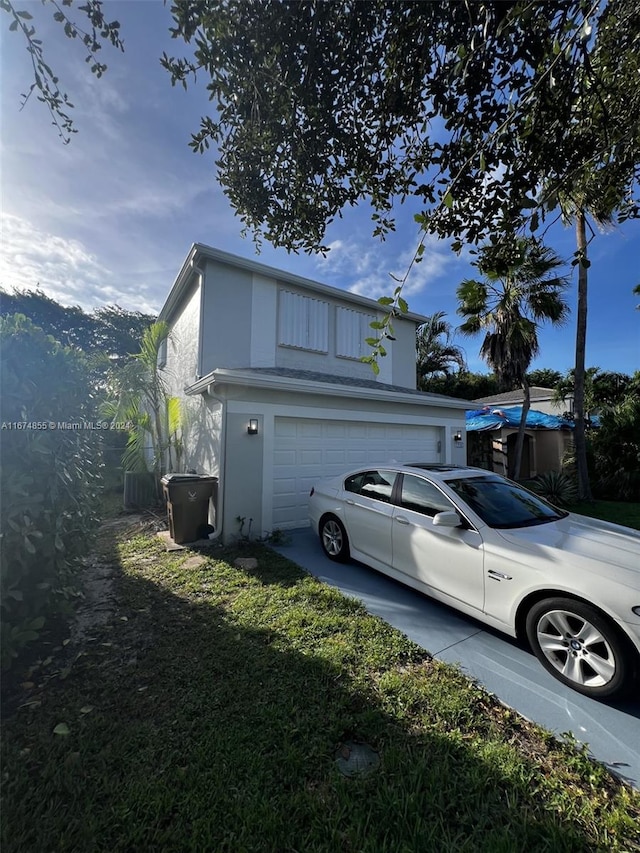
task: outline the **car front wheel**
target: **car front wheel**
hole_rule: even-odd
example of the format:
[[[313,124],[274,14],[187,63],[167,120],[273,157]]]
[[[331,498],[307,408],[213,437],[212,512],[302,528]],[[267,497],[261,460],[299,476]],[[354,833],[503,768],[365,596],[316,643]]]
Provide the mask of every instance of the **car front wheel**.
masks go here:
[[[528,614],[526,622],[526,633],[533,651],[545,668],[559,680],[581,693],[596,698],[609,697],[623,690],[632,676],[629,653],[619,633],[601,612],[585,603],[573,599],[554,598],[541,601],[532,607]]]
[[[340,521],[334,516],[326,516],[321,520],[320,527],[320,538],[323,550],[329,559],[338,562],[345,562],[349,557],[349,547],[348,538],[344,527]]]

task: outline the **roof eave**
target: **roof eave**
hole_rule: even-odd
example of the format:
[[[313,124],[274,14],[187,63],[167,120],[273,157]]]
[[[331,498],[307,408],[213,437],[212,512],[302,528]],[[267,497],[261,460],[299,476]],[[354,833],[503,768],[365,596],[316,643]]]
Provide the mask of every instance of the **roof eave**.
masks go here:
[[[388,314],[391,309],[370,298],[315,281],[253,260],[234,255],[201,243],[193,243],[159,316],[160,320],[168,320],[175,309],[179,305],[183,293],[190,281],[193,270],[201,259],[207,259],[230,265],[237,268],[278,280],[278,281],[358,304],[369,309]],[[401,317],[420,325],[427,321],[428,317],[412,312],[403,313]]]
[[[208,392],[211,385],[249,385],[253,387],[307,394],[327,394],[337,397],[351,398],[355,397],[382,402],[399,402],[423,406],[428,405],[464,411],[468,406],[467,402],[459,399],[426,394],[413,394],[361,386],[339,384],[271,375],[258,375],[238,370],[216,369],[185,389],[185,393],[190,396]]]

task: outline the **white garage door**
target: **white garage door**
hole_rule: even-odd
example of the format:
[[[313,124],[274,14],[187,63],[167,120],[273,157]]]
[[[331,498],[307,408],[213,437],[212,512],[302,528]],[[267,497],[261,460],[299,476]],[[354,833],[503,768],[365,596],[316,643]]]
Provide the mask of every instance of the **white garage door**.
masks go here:
[[[435,462],[440,461],[439,444],[442,432],[438,427],[379,424],[345,421],[316,420],[279,417],[275,419],[274,459],[273,528],[285,529],[306,526],[308,522],[308,498],[310,489],[319,479],[337,474],[362,465],[412,461]]]

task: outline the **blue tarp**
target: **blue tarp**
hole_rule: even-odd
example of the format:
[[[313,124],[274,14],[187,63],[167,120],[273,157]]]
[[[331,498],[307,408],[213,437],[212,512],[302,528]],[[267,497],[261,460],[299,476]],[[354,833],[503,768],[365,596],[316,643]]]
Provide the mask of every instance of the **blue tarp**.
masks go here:
[[[471,431],[496,430],[504,427],[519,428],[522,412],[522,407],[487,407],[479,410],[466,411],[466,430]],[[564,418],[534,410],[529,410],[526,421],[527,429],[573,429],[573,422]]]

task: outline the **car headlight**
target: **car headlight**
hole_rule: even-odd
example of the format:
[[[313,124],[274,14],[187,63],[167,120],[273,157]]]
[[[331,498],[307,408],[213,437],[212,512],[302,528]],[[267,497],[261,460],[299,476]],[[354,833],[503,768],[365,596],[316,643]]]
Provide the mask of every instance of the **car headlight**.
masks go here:
[[[632,611],[635,615],[640,616],[640,605],[638,606],[632,607]]]

